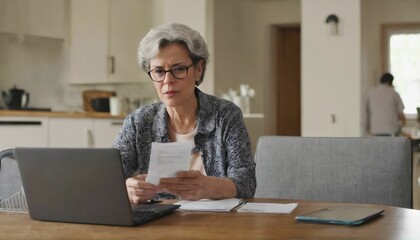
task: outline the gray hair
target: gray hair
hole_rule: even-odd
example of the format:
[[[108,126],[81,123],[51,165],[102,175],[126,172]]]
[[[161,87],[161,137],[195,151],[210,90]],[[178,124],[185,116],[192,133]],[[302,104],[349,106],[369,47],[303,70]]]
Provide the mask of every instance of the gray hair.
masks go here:
[[[196,86],[200,85],[204,79],[204,75],[209,56],[207,46],[203,38],[198,31],[194,30],[186,25],[178,23],[172,23],[159,26],[152,28],[140,42],[137,54],[139,64],[145,72],[150,71],[150,60],[157,56],[159,49],[165,46],[175,43],[181,44],[189,50],[190,57],[194,64],[198,63],[202,59],[204,63],[203,68],[203,73],[200,79],[196,80]]]

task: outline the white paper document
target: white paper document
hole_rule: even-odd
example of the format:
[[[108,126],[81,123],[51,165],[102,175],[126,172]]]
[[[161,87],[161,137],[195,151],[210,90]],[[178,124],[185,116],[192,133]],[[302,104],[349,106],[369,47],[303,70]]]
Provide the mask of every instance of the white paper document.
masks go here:
[[[236,211],[238,212],[261,213],[278,213],[289,214],[297,207],[298,203],[290,203],[286,204],[274,203],[247,203],[239,209]]]
[[[175,204],[181,205],[179,209],[177,210],[192,211],[201,211],[222,212],[228,212],[243,203],[243,199],[233,198],[228,199],[216,200],[204,199],[193,201],[183,200],[176,203]]]
[[[183,142],[159,143],[152,142],[152,144],[148,175],[145,181],[157,185],[159,182],[160,178],[175,177],[178,171],[188,171],[191,158],[191,151],[194,145],[194,141],[187,141]]]

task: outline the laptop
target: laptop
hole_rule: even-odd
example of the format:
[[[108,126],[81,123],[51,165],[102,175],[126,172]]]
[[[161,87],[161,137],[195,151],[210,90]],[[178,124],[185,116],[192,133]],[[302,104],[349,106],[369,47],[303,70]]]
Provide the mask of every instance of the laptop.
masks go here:
[[[30,217],[36,220],[66,222],[125,226],[135,226],[166,215],[177,209],[180,205],[164,204],[146,204],[138,205],[130,204],[126,189],[119,151],[112,148],[107,149],[79,148],[15,148],[15,155],[20,173],[23,187],[26,196]]]

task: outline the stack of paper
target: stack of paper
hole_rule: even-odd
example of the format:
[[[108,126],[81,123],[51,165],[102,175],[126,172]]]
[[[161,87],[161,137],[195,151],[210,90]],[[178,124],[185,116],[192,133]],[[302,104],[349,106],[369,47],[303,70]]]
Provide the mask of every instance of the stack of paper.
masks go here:
[[[281,204],[279,203],[247,203],[239,209],[238,208],[237,212],[241,212],[262,213],[278,213],[289,214],[296,208],[298,204],[296,203]]]
[[[247,203],[244,199],[232,198],[230,199],[216,200],[204,199],[196,201],[190,201],[184,200],[174,203],[182,206],[177,210],[190,211],[199,211],[222,212],[227,212],[236,210],[238,212],[261,213],[278,213],[289,214],[297,207],[298,203],[289,203],[285,204],[275,203]]]
[[[191,201],[183,200],[179,202],[175,203],[182,206],[177,210],[192,211],[201,211],[222,212],[228,212],[235,208],[243,203],[243,199],[233,198],[229,199],[217,200],[214,200],[204,199],[196,201]]]
[[[161,143],[153,142],[152,144],[150,160],[147,178],[146,177],[146,181],[155,185],[159,185],[160,178],[175,177],[178,171],[188,171],[189,165],[191,158],[191,150],[194,145],[194,141],[186,141],[182,142]]]

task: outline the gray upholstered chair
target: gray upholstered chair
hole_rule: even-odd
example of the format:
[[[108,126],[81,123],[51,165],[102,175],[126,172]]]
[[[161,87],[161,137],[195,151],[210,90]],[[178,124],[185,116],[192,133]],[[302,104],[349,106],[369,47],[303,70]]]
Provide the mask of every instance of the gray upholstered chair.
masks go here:
[[[329,201],[336,202],[367,203],[388,205],[412,208],[412,154],[410,141],[406,138],[392,137],[355,138],[327,137],[298,137],[264,136],[259,139],[255,156],[256,164],[257,188],[255,197]]]
[[[21,191],[22,183],[21,184],[20,174],[18,169],[17,162],[14,158],[12,149],[7,150],[0,152],[0,201],[1,201]]]

